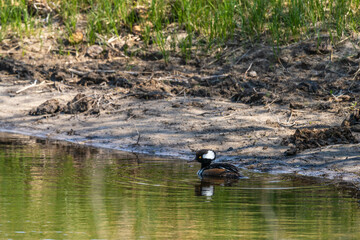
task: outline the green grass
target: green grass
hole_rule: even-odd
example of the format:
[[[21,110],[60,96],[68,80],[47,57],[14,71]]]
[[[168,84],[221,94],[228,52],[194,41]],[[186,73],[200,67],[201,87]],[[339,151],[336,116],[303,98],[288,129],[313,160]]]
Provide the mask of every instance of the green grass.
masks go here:
[[[26,0],[0,0],[0,40],[10,35],[24,36],[31,33],[47,24],[60,23],[64,30],[64,39],[80,28],[85,33],[88,44],[92,44],[104,38],[115,36],[125,32],[131,33],[136,25],[142,26],[142,38],[147,46],[153,41],[167,60],[170,51],[179,51],[185,58],[189,58],[194,48],[211,50],[212,46],[226,43],[227,40],[232,39],[239,41],[263,41],[278,46],[303,39],[314,38],[324,34],[329,35],[334,43],[346,36],[359,31],[360,13],[360,0],[289,0],[285,1],[277,0],[147,0],[132,1],[128,0],[109,0],[105,1],[93,0],[63,0],[55,2],[57,4],[56,13],[48,16],[38,14],[35,9],[29,8]],[[180,41],[177,46],[170,49],[165,46],[167,37],[184,31],[188,32],[188,37]],[[48,21],[44,21],[47,17]]]

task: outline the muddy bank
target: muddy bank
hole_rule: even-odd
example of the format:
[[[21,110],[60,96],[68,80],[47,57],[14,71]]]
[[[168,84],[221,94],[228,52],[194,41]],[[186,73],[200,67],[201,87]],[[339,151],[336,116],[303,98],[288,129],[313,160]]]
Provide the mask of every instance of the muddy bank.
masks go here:
[[[204,57],[185,63],[179,58],[173,55],[167,65],[160,59],[136,56],[131,58],[109,55],[94,59],[87,55],[63,57],[51,54],[45,56],[40,52],[33,54],[24,54],[19,50],[0,58],[0,128],[4,131],[12,131],[95,146],[160,155],[191,159],[195,150],[202,148],[210,148],[219,152],[219,161],[228,160],[242,168],[257,171],[278,173],[283,172],[348,181],[358,184],[359,122],[356,116],[360,91],[358,72],[360,50],[348,39],[334,48],[326,44],[318,46],[313,42],[302,42],[282,48],[280,54],[275,56],[271,47],[261,46],[234,47],[223,53],[220,58]]]

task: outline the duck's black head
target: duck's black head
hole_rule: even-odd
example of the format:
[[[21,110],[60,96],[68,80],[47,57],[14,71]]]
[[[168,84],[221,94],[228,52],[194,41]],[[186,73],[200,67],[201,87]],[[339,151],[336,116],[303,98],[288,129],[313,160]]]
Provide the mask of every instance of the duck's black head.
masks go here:
[[[210,165],[213,160],[215,160],[216,156],[216,154],[213,150],[203,149],[196,152],[196,156],[195,160],[201,163],[202,165],[202,167],[208,165]]]

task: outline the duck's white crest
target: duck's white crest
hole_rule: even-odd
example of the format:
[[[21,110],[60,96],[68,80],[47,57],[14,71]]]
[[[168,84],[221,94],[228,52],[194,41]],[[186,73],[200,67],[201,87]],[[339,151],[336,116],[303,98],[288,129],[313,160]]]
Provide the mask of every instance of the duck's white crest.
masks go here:
[[[208,150],[206,154],[203,154],[202,158],[203,157],[205,159],[214,160],[215,158],[215,152],[211,150]]]

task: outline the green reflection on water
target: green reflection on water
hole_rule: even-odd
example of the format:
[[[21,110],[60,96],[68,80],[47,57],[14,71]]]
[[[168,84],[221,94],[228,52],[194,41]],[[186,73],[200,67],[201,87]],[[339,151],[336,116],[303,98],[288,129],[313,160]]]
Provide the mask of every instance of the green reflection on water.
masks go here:
[[[88,148],[63,144],[53,144],[27,137],[18,138],[12,135],[0,134],[0,239],[360,239],[359,210],[356,199],[351,198],[347,192],[341,192],[329,186],[265,175],[250,175],[248,179],[241,179],[234,183],[214,182],[200,182],[196,175],[198,164],[193,167],[183,161],[141,158],[131,154],[118,154],[105,150]]]

